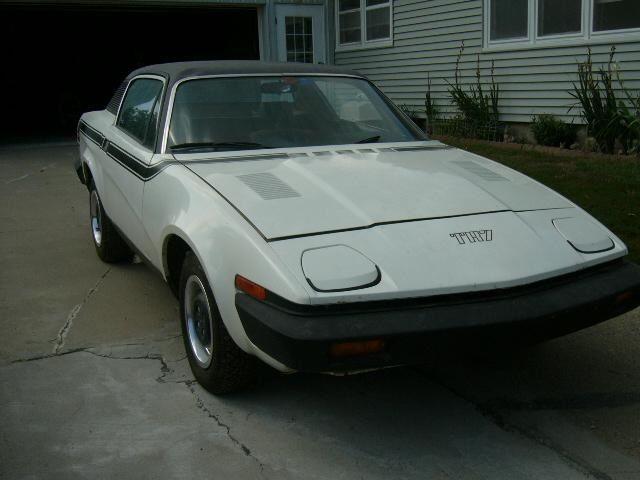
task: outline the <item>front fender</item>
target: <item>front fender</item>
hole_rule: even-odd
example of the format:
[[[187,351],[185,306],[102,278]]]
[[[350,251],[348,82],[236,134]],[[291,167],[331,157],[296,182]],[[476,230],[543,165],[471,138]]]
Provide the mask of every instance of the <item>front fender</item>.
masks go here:
[[[309,303],[309,297],[305,289],[291,273],[275,252],[254,228],[250,226],[234,208],[199,177],[182,165],[173,164],[145,185],[143,220],[148,233],[154,244],[156,259],[151,259],[167,278],[166,242],[169,235],[177,235],[187,243],[200,262],[205,272],[227,330],[238,346],[245,351],[262,357],[247,337],[235,306],[235,275],[240,274],[281,296],[297,303]]]

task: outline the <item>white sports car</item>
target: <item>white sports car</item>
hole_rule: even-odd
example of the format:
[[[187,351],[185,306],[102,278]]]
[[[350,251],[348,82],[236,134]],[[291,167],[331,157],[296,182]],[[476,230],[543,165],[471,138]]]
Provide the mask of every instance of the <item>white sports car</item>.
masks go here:
[[[280,371],[345,372],[422,362],[434,349],[452,346],[491,349],[500,342],[536,341],[570,332],[626,312],[640,304],[640,268],[624,260],[627,250],[619,238],[570,201],[533,180],[500,164],[429,139],[366,78],[352,71],[327,66],[249,62],[198,62],[154,65],[129,74],[105,110],[85,113],[79,122],[79,178],[89,188],[92,237],[99,257],[106,262],[127,261],[136,253],[161,273],[180,300],[182,330],[189,361],[197,381],[215,394],[245,387],[254,374],[256,357]]]

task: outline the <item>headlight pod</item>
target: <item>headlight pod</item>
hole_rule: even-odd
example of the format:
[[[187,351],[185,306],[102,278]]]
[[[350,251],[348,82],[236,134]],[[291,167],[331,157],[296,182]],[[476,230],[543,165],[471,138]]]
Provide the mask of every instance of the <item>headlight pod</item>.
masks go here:
[[[590,254],[605,252],[614,248],[614,243],[607,233],[604,229],[585,218],[575,217],[553,219],[552,223],[558,231],[574,249],[581,253]]]
[[[361,289],[373,286],[380,282],[381,276],[379,268],[369,259],[353,248],[343,245],[336,245],[311,249],[303,252],[301,261],[303,272],[308,282],[313,289],[319,292],[337,292]]]

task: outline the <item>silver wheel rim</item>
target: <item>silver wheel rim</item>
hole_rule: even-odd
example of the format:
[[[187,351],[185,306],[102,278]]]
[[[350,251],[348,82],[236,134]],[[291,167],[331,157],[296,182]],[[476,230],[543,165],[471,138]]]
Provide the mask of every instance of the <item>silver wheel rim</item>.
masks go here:
[[[97,246],[101,246],[102,232],[102,227],[101,214],[99,200],[96,190],[92,190],[90,198],[90,211],[91,225],[93,237],[95,242]]]
[[[191,275],[186,282],[184,296],[184,312],[186,321],[187,333],[190,347],[196,361],[200,367],[206,368],[211,364],[213,351],[213,329],[211,312],[206,292],[202,283],[196,275]]]

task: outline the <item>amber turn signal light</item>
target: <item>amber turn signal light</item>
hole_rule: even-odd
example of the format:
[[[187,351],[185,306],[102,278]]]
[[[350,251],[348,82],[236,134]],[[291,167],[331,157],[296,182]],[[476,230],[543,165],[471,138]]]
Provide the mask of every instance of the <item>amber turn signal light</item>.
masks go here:
[[[330,354],[332,357],[339,358],[365,355],[382,352],[385,347],[385,341],[381,339],[375,339],[373,340],[338,343],[331,345]]]
[[[618,295],[615,299],[615,303],[619,305],[627,302],[633,299],[634,295],[632,291],[627,291]]]
[[[265,300],[267,296],[267,290],[263,287],[245,278],[240,275],[235,275],[235,285],[237,289],[249,295],[250,296],[259,300]]]

